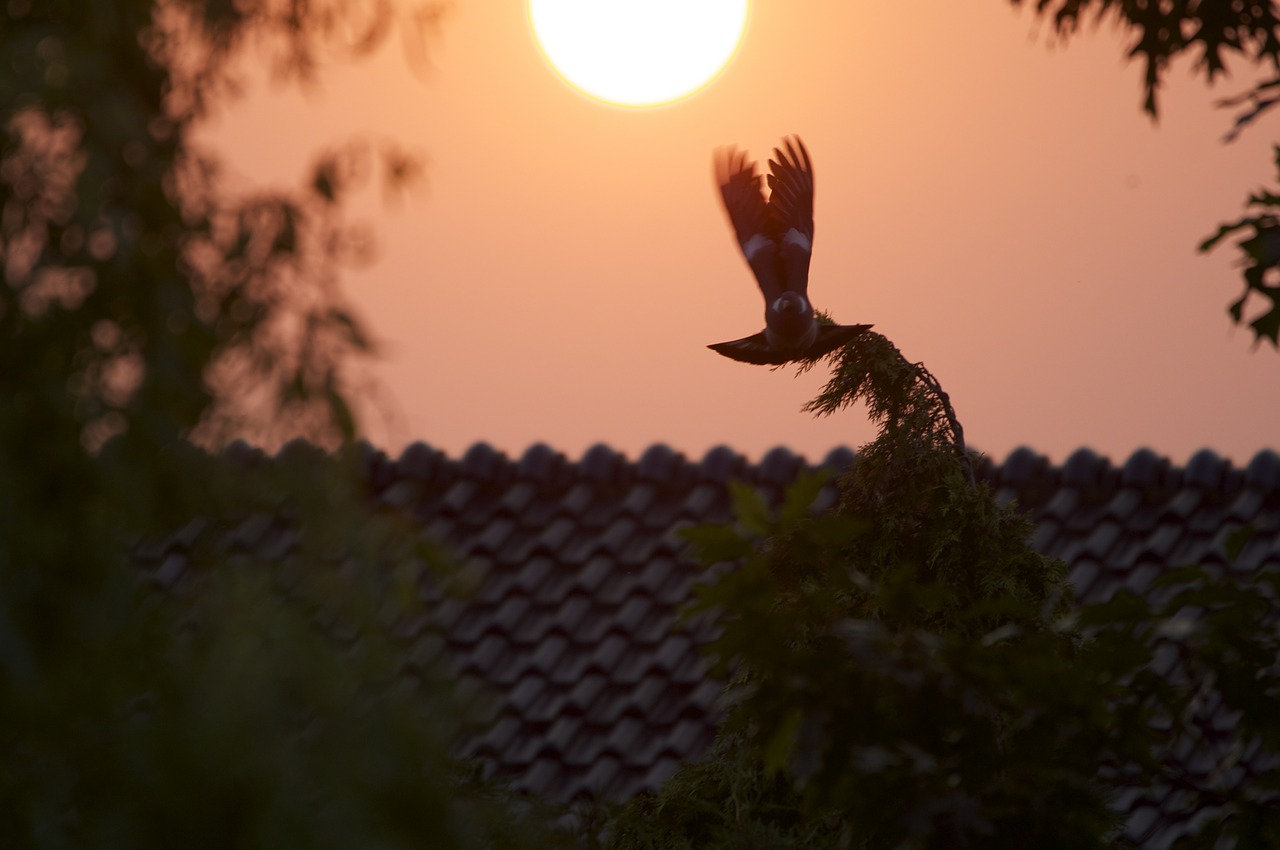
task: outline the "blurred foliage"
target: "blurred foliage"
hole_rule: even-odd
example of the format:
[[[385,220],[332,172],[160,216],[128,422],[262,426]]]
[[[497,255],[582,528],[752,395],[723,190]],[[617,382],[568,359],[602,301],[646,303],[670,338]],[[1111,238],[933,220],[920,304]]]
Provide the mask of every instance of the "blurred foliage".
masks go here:
[[[198,506],[190,522],[168,534],[149,534],[130,550],[131,565],[86,550],[81,562],[63,565],[62,597],[43,610],[14,611],[6,593],[6,627],[16,613],[31,621],[5,631],[0,811],[8,846],[53,847],[547,847],[555,839],[540,813],[486,787],[450,760],[454,737],[469,706],[455,702],[447,675],[418,645],[429,612],[419,600],[419,586],[441,555],[397,514],[375,512],[363,494],[358,450],[329,457],[308,444],[291,443],[276,461],[237,464],[187,445],[172,445],[153,465],[161,474],[199,484]],[[134,471],[119,438],[105,445],[99,462],[109,473]],[[42,576],[10,569],[4,578],[39,585]],[[91,585],[87,565],[100,567]]]
[[[415,588],[439,557],[416,531],[372,509],[362,489],[352,404],[352,359],[372,350],[370,338],[336,287],[342,269],[370,258],[369,239],[343,218],[343,199],[378,172],[392,189],[414,176],[417,160],[392,146],[353,142],[320,152],[311,178],[299,189],[231,197],[220,182],[220,162],[192,141],[199,122],[238,92],[237,64],[266,55],[277,78],[308,83],[322,58],[368,54],[397,26],[429,27],[439,10],[340,0],[10,0],[0,7],[0,486],[0,821],[4,847],[540,847],[550,841],[542,813],[481,782],[449,759],[464,705],[412,641],[425,617]],[[294,442],[271,464],[207,454],[191,442],[219,445],[235,434],[275,446],[294,434],[343,451],[333,456]]]
[[[1196,567],[1171,573],[1150,600],[1122,591],[1104,605],[1076,610],[1060,564],[1031,549],[1029,521],[968,476],[950,404],[928,372],[871,334],[836,353],[833,378],[810,407],[827,413],[862,398],[882,427],[839,482],[840,505],[822,514],[812,508],[828,476],[801,476],[775,507],[745,485],[734,488],[735,523],[689,529],[687,536],[708,567],[734,564],[701,590],[690,615],[713,616],[722,633],[710,647],[717,673],[728,680],[720,735],[711,754],[681,768],[661,790],[624,806],[609,830],[610,847],[856,848],[1047,847],[1119,847],[1121,820],[1111,801],[1125,789],[1178,789],[1186,811],[1200,811],[1184,847],[1211,847],[1221,833],[1248,847],[1273,846],[1280,826],[1280,773],[1275,767],[1243,783],[1232,783],[1231,768],[1255,742],[1279,753],[1280,647],[1274,621],[1277,579],[1273,573],[1241,580]],[[1217,694],[1230,706],[1238,735],[1208,775],[1178,756],[1189,746],[1213,748],[1214,740],[1196,737],[1195,723]],[[1152,670],[1156,649],[1173,641],[1184,665],[1171,674]]]
[[[1078,34],[1087,18],[1097,24],[1110,22],[1132,39],[1127,58],[1141,58],[1145,63],[1143,108],[1154,118],[1158,113],[1158,93],[1172,61],[1188,53],[1194,58],[1193,71],[1210,83],[1229,71],[1228,63],[1233,56],[1268,75],[1242,95],[1218,100],[1218,107],[1243,108],[1224,140],[1233,141],[1241,131],[1280,102],[1280,22],[1274,2],[1198,2],[1190,0],[1048,0],[1027,0],[1039,16],[1051,18],[1056,34],[1065,41]],[[1224,224],[1198,247],[1201,252],[1209,251],[1231,233],[1244,230],[1246,237],[1238,242],[1245,279],[1245,294],[1230,305],[1228,312],[1235,325],[1248,324],[1257,342],[1267,340],[1277,347],[1280,330],[1280,276],[1275,213],[1276,194],[1258,191],[1250,196],[1245,206],[1261,208],[1261,212]],[[1245,307],[1253,294],[1261,297],[1263,312],[1246,316]],[[1025,0],[1010,0],[1017,7]],[[1280,146],[1275,151],[1280,162]]]
[[[1166,0],[1160,3],[1149,0],[1026,0],[1027,5],[1034,5],[1036,14],[1051,18],[1056,34],[1065,41],[1075,36],[1088,19],[1096,25],[1109,22],[1133,38],[1127,57],[1144,60],[1144,109],[1154,117],[1158,112],[1158,91],[1171,61],[1188,52],[1194,54],[1195,70],[1209,82],[1227,71],[1227,60],[1234,54],[1254,64],[1268,63],[1273,70],[1280,66],[1280,21],[1271,2],[1199,2],[1195,0]],[[1010,0],[1017,7],[1025,0]]]
[[[1252,299],[1261,302],[1261,311],[1252,311],[1248,321],[1257,341],[1269,340],[1273,347],[1280,345],[1280,240],[1280,193],[1261,190],[1249,196],[1248,205],[1257,209],[1256,213],[1222,225],[1216,233],[1200,245],[1201,252],[1209,251],[1231,234],[1244,230],[1247,235],[1236,244],[1243,256],[1245,292],[1229,306],[1229,314],[1238,325],[1246,320],[1246,308]],[[1277,168],[1280,172],[1280,145],[1275,150]]]
[[[308,80],[325,46],[366,53],[379,43],[391,14],[381,4],[327,0],[283,3],[147,2],[140,0],[84,2],[13,0],[0,33],[0,108],[5,134],[0,152],[0,245],[5,283],[0,289],[0,328],[6,397],[49,407],[93,449],[114,433],[130,433],[151,444],[187,434],[215,444],[234,434],[277,445],[298,434],[329,442],[351,437],[356,427],[348,401],[352,357],[371,350],[371,340],[337,289],[337,274],[371,258],[369,236],[342,218],[342,199],[377,167],[390,187],[401,185],[417,173],[416,159],[393,145],[352,142],[320,154],[311,179],[300,189],[230,197],[220,184],[221,164],[192,141],[198,122],[240,88],[233,70],[242,44],[254,44],[276,58],[277,73]],[[19,444],[36,434],[12,434]]]

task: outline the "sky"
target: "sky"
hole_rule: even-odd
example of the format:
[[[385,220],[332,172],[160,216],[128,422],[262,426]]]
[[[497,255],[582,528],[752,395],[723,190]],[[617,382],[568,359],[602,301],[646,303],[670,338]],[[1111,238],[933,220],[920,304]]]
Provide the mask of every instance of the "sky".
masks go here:
[[[1202,256],[1195,248],[1220,222],[1240,216],[1247,193],[1276,180],[1267,121],[1231,144],[1221,142],[1233,115],[1212,102],[1249,87],[1244,72],[1210,87],[1177,64],[1164,90],[1158,124],[1141,112],[1140,63],[1124,61],[1124,36],[1105,26],[1061,46],[1030,12],[1000,0],[875,3],[865,0],[755,0],[740,51],[717,80],[690,99],[655,109],[622,109],[590,100],[557,78],[537,50],[521,0],[455,0],[421,62],[394,37],[377,55],[357,63],[335,58],[308,92],[266,85],[260,76],[206,127],[207,140],[225,155],[232,188],[297,185],[313,155],[351,138],[392,139],[425,155],[425,182],[404,201],[392,203],[371,188],[351,210],[376,233],[378,262],[345,277],[345,291],[382,346],[371,372],[381,389],[364,402],[368,435],[392,454],[417,439],[457,456],[481,440],[515,457],[539,441],[574,458],[599,441],[634,457],[661,441],[694,460],[721,444],[755,459],[779,445],[817,461],[835,446],[857,447],[875,435],[861,408],[818,420],[800,410],[827,379],[824,366],[803,376],[729,361],[705,346],[761,330],[763,303],[724,218],[712,177],[712,149],[733,143],[763,160],[783,135],[800,134],[815,160],[816,228],[809,296],[840,323],[874,323],[911,361],[923,361],[949,393],[971,446],[999,460],[1027,445],[1059,462],[1083,446],[1119,462],[1146,446],[1181,464],[1205,446],[1244,465],[1261,448],[1277,448],[1279,354],[1230,324],[1225,308],[1243,289],[1233,246]]]

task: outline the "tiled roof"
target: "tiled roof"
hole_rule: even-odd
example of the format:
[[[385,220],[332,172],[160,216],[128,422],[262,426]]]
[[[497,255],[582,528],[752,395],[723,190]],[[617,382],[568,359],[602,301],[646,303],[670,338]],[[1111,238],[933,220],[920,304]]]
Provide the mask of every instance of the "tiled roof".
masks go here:
[[[729,480],[744,480],[775,499],[808,462],[780,447],[754,463],[723,446],[694,461],[658,444],[633,460],[599,444],[574,461],[541,444],[512,459],[481,443],[457,460],[418,442],[393,459],[371,448],[363,456],[369,497],[381,506],[406,513],[475,572],[476,592],[463,601],[426,587],[437,621],[419,638],[424,656],[443,654],[453,662],[465,693],[494,694],[497,699],[476,698],[475,730],[465,750],[512,779],[516,788],[564,802],[584,793],[616,801],[659,786],[683,759],[699,756],[713,740],[718,682],[711,680],[700,648],[713,632],[707,621],[681,625],[677,613],[704,572],[687,554],[677,530],[686,525],[730,518]],[[976,470],[1001,500],[1016,500],[1037,522],[1032,544],[1042,553],[1063,559],[1081,601],[1103,601],[1122,587],[1146,594],[1152,579],[1168,566],[1201,563],[1227,569],[1223,535],[1248,522],[1258,530],[1230,568],[1245,572],[1280,566],[1280,455],[1263,450],[1242,468],[1204,450],[1180,467],[1145,449],[1117,465],[1083,448],[1058,467],[1029,449],[1018,449],[998,465],[986,460]],[[1177,795],[1162,789],[1141,789],[1121,802],[1130,815],[1127,836],[1144,847],[1167,847],[1179,824],[1194,813],[1179,811]],[[1189,744],[1206,772],[1222,768],[1223,712],[1207,705],[1202,740]],[[819,465],[841,469],[854,458],[851,450],[832,451]],[[1232,768],[1244,782],[1252,754],[1236,755]],[[228,450],[234,461],[247,462],[255,451],[237,443]],[[1178,660],[1170,649],[1156,663],[1171,669]],[[834,488],[827,488],[818,507],[835,504]]]

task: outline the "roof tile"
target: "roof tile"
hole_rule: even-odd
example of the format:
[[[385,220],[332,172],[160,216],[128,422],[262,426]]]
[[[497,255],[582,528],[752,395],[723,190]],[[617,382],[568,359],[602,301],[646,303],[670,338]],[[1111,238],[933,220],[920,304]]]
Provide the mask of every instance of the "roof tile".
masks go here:
[[[1115,492],[1105,506],[1105,514],[1118,521],[1123,521],[1132,515],[1143,503],[1143,498],[1138,489],[1131,487],[1125,487]]]
[[[585,480],[598,483],[626,484],[626,462],[624,457],[606,445],[598,443],[589,448],[579,463],[579,473]]]
[[[793,481],[798,473],[804,466],[804,459],[794,454],[788,449],[782,446],[778,446],[769,451],[762,459],[757,470],[757,479],[760,483],[781,488]]]
[[[542,639],[534,649],[531,659],[531,665],[534,669],[547,672],[554,676],[556,671],[562,667],[565,654],[569,646],[569,642],[565,636],[557,632],[552,632]]]
[[[630,754],[634,753],[647,731],[644,723],[639,719],[633,716],[623,716],[608,735],[606,747],[609,751],[625,758]]]
[[[653,445],[643,453],[638,462],[636,469],[638,479],[642,481],[670,483],[676,478],[684,461],[683,457],[664,444]]]
[[[720,632],[707,613],[683,625],[677,617],[698,584],[731,567],[701,568],[678,532],[690,524],[728,520],[727,481],[745,479],[775,496],[807,465],[805,459],[779,447],[754,464],[725,446],[712,449],[695,465],[667,446],[653,445],[634,463],[605,445],[593,446],[575,463],[543,444],[532,446],[515,463],[486,444],[477,444],[456,462],[423,443],[414,443],[395,462],[366,444],[357,447],[370,498],[401,507],[427,538],[441,541],[471,573],[454,581],[427,576],[421,590],[432,617],[405,627],[408,676],[429,680],[443,661],[464,674],[476,731],[468,747],[523,788],[560,800],[593,792],[615,801],[658,786],[681,759],[699,756],[711,742],[722,689],[701,649]],[[1256,532],[1231,569],[1243,575],[1280,562],[1280,454],[1263,450],[1242,470],[1212,452],[1198,452],[1182,470],[1149,450],[1135,451],[1119,469],[1090,450],[1074,451],[1060,469],[1030,449],[1019,448],[1001,466],[980,458],[975,472],[1005,501],[1016,501],[1036,524],[1032,542],[1040,552],[1065,560],[1077,597],[1098,602],[1123,587],[1157,600],[1151,581],[1166,567],[1188,561],[1221,566],[1223,535],[1247,522]],[[1223,782],[1244,782],[1270,755],[1233,744],[1232,717],[1209,699],[1197,715],[1203,740],[1171,734],[1170,754],[1207,776],[1217,768]],[[1160,788],[1135,791],[1117,803],[1131,813],[1126,834],[1143,846],[1166,846],[1187,817],[1174,793]],[[244,552],[292,551],[289,526],[266,512],[235,518],[221,543]],[[136,555],[154,575],[178,574],[187,543],[139,544]],[[1160,676],[1186,669],[1176,643],[1162,643],[1150,663]],[[837,448],[824,461],[825,466],[846,468],[856,456]],[[275,462],[243,446],[225,450],[249,463]],[[448,596],[444,584],[475,585],[467,596]],[[304,446],[281,451],[284,462],[309,457]],[[821,504],[835,503],[837,488],[824,489]]]
[[[597,647],[590,668],[610,676],[616,669],[618,664],[627,648],[628,643],[625,637],[616,632],[611,632]]]
[[[1246,469],[1246,479],[1248,484],[1270,493],[1280,492],[1280,454],[1268,449],[1257,452]]]
[[[1187,483],[1205,490],[1210,490],[1219,488],[1230,465],[1228,461],[1220,457],[1213,451],[1206,449],[1202,449],[1192,456],[1186,467],[1186,479]]]
[[[598,671],[584,673],[574,685],[567,698],[568,704],[578,708],[585,714],[593,707],[609,685],[607,677]]]
[[[1124,464],[1121,475],[1121,480],[1124,485],[1147,490],[1158,489],[1165,486],[1164,476],[1169,464],[1167,460],[1158,456],[1148,448],[1143,448],[1134,452]]]
[[[553,482],[557,479],[557,475],[564,463],[564,457],[543,443],[537,443],[529,448],[520,459],[517,468],[517,474],[521,479],[544,483]]]
[[[1125,578],[1125,587],[1139,596],[1145,596],[1151,583],[1163,570],[1160,566],[1150,561],[1146,561],[1134,568]]]
[[[1068,572],[1068,579],[1075,588],[1078,596],[1091,595],[1094,584],[1101,572],[1100,566],[1096,561],[1086,558],[1081,558],[1074,561],[1071,565]]]
[[[652,483],[647,481],[631,488],[619,507],[621,512],[633,518],[643,518],[647,512],[651,510],[660,497],[657,487]]]
[[[401,454],[396,464],[398,474],[404,478],[423,483],[431,480],[441,462],[445,460],[442,454],[421,441],[413,443],[405,448]]]
[[[1107,521],[1095,526],[1085,541],[1083,554],[1087,556],[1101,560],[1105,560],[1115,544],[1122,538],[1123,530],[1119,523]]]
[[[615,618],[615,626],[625,634],[634,635],[652,605],[651,600],[637,596],[630,598],[618,612]]]
[[[579,769],[592,767],[603,752],[605,743],[604,739],[594,730],[579,728],[576,733],[567,741],[563,748],[565,764]]]
[[[1061,480],[1062,486],[1082,490],[1090,490],[1097,489],[1102,485],[1108,462],[1089,449],[1082,447],[1070,455],[1063,467]]]
[[[619,755],[616,750],[612,753],[604,751],[596,760],[582,781],[582,787],[600,796],[604,799],[618,799],[619,791],[630,786],[629,782],[619,782],[622,767]]]
[[[501,483],[504,478],[510,464],[506,456],[486,443],[481,442],[473,445],[464,455],[461,462],[462,473],[468,477],[480,481]]]
[[[1000,478],[1002,486],[1010,487],[1017,491],[1029,491],[1052,485],[1053,481],[1047,458],[1026,447],[1018,447],[1005,460]]]
[[[852,465],[856,458],[856,453],[847,447],[841,446],[832,449],[825,457],[822,462],[822,466],[838,472],[842,472],[846,470]]]
[[[743,472],[747,467],[747,462],[744,457],[724,445],[714,447],[708,451],[699,465],[699,476],[700,480],[722,484],[741,477]]]
[[[464,515],[471,504],[480,491],[480,486],[472,479],[462,479],[452,484],[445,493],[441,501],[440,511],[443,516],[456,517]]]

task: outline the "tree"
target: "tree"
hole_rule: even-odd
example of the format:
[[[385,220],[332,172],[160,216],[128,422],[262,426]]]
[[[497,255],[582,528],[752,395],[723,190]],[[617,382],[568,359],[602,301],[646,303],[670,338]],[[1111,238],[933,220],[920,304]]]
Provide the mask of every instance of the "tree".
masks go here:
[[[709,566],[733,563],[702,590],[691,613],[714,616],[723,633],[710,647],[719,674],[727,678],[726,711],[714,749],[704,760],[684,765],[657,794],[632,801],[613,820],[609,834],[613,847],[942,848],[963,847],[1116,847],[1122,823],[1111,802],[1125,788],[1180,790],[1189,810],[1203,814],[1189,828],[1185,847],[1212,847],[1224,835],[1247,847],[1271,847],[1280,837],[1280,773],[1240,788],[1189,771],[1174,755],[1200,705],[1215,688],[1239,716],[1240,746],[1280,751],[1274,707],[1280,699],[1276,635],[1253,620],[1273,607],[1280,581],[1274,572],[1246,582],[1192,566],[1164,577],[1167,593],[1158,604],[1122,592],[1106,605],[1082,609],[1073,606],[1062,566],[1030,548],[1028,521],[968,474],[960,428],[948,399],[922,365],[908,363],[885,338],[870,332],[832,355],[833,375],[809,409],[826,415],[864,399],[880,431],[839,481],[841,500],[835,511],[815,516],[810,506],[825,480],[802,478],[773,509],[748,487],[735,489],[735,523],[692,529],[687,536]],[[1187,666],[1167,676],[1150,669],[1157,642],[1179,640]]]
[[[327,0],[233,4],[203,0],[13,0],[0,8],[0,121],[0,259],[0,506],[0,812],[7,847],[315,846],[542,846],[539,825],[489,798],[448,759],[456,712],[447,682],[425,661],[405,675],[402,630],[424,614],[411,588],[437,557],[432,546],[363,500],[349,373],[352,359],[370,350],[369,338],[336,287],[337,270],[369,253],[342,217],[342,200],[361,172],[356,148],[322,155],[307,186],[237,199],[219,191],[218,162],[192,142],[197,122],[235,94],[232,59],[253,46],[281,59],[275,70],[285,79],[307,79],[323,49],[359,56],[379,45],[396,22],[390,4]],[[273,463],[239,443],[223,458],[198,449],[240,434],[275,445],[294,433],[344,450],[330,457],[297,442]],[[374,150],[386,179],[397,186],[413,175],[416,162],[399,150]],[[410,17],[425,26],[436,12],[427,6]]]
[[[689,538],[708,566],[734,563],[704,588],[694,611],[714,615],[724,631],[710,649],[728,683],[724,723],[708,757],[682,767],[657,794],[636,799],[617,814],[610,836],[614,847],[1127,847],[1111,801],[1127,789],[1178,795],[1180,809],[1192,813],[1178,847],[1271,847],[1280,842],[1280,772],[1272,764],[1243,784],[1222,781],[1244,752],[1280,753],[1280,644],[1274,626],[1280,579],[1275,569],[1243,578],[1209,565],[1180,566],[1161,577],[1152,599],[1121,591],[1105,604],[1081,608],[1070,603],[1061,568],[1030,549],[1026,522],[965,474],[962,433],[948,399],[921,364],[908,364],[886,339],[870,333],[831,357],[833,376],[807,409],[824,416],[864,400],[880,431],[840,480],[840,507],[822,516],[809,510],[822,480],[800,480],[774,510],[745,487],[735,491],[736,523],[690,530]],[[1124,0],[1036,0],[1036,14],[1050,17],[1063,41],[1076,36],[1087,18],[1111,22],[1134,37],[1129,55],[1144,59],[1144,110],[1158,115],[1158,92],[1171,61],[1192,50],[1198,72],[1212,82],[1232,53],[1276,73],[1224,107],[1245,107],[1228,139],[1280,101],[1280,22],[1271,3],[1201,3]],[[1200,247],[1208,251],[1233,232],[1244,231],[1245,294],[1229,307],[1231,318],[1275,345],[1280,327],[1280,195],[1261,191],[1249,198],[1258,213],[1224,225]],[[1191,770],[1178,751],[1211,747],[1196,732],[1205,705],[1220,700],[1236,720],[1235,739],[1208,773]],[[1227,542],[1231,558],[1249,538],[1246,527]],[[1264,310],[1250,319],[1245,310],[1252,295],[1262,296]],[[1179,660],[1156,672],[1157,652]]]
[[[1056,32],[1065,42],[1078,34],[1086,18],[1112,22],[1133,39],[1127,56],[1144,60],[1143,109],[1154,119],[1158,114],[1158,93],[1171,62],[1191,52],[1194,71],[1211,83],[1227,70],[1227,59],[1236,56],[1271,74],[1242,95],[1219,101],[1220,107],[1243,108],[1226,137],[1227,142],[1280,101],[1280,18],[1271,2],[1149,2],[1145,0],[1034,0],[1036,15],[1051,17]],[[1228,307],[1229,317],[1237,324],[1248,322],[1257,342],[1268,339],[1274,347],[1280,346],[1280,232],[1280,195],[1262,190],[1250,195],[1245,205],[1257,211],[1223,225],[1198,247],[1202,253],[1213,249],[1229,235],[1242,231],[1245,237],[1237,243],[1244,268],[1244,293]],[[1262,306],[1245,311],[1254,299]],[[1276,146],[1277,164],[1280,168],[1280,146]],[[1016,7],[1024,0],[1011,0]]]

